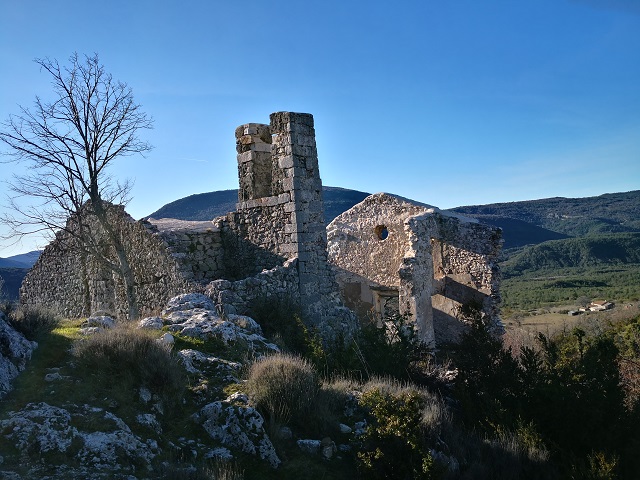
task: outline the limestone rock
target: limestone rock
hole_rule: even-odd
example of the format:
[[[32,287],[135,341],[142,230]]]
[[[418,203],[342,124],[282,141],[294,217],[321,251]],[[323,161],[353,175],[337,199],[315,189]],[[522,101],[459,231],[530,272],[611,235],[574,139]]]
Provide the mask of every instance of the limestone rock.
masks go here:
[[[193,420],[200,424],[213,439],[219,441],[226,447],[239,449],[245,453],[256,455],[267,462],[274,468],[278,467],[281,462],[277,455],[274,447],[264,429],[264,419],[255,408],[229,404],[228,399],[224,401],[218,401],[207,404],[198,412],[192,416]]]
[[[225,375],[238,373],[241,367],[241,364],[229,361],[209,355],[196,350],[188,349],[183,349],[177,353],[184,365],[186,370],[190,373],[205,374],[209,376],[222,374]]]
[[[131,465],[143,465],[150,466],[150,462],[159,452],[157,445],[154,441],[143,442],[140,438],[133,434],[124,421],[107,411],[96,407],[69,405],[65,409],[42,402],[28,404],[20,411],[10,412],[5,420],[0,421],[0,428],[6,440],[10,441],[20,451],[38,451],[46,460],[51,453],[52,459],[59,458],[60,453],[69,455],[77,463],[97,471],[128,471]],[[96,431],[91,428],[94,422],[100,422],[104,431]]]
[[[163,327],[164,323],[163,319],[160,317],[147,317],[140,320],[138,324],[138,328],[142,329],[159,330]]]
[[[215,306],[209,297],[202,294],[194,293],[187,293],[171,298],[167,304],[167,307],[162,311],[163,315],[167,315],[173,312],[196,309],[198,308],[206,310],[211,310],[215,311]]]
[[[97,327],[101,328],[106,329],[114,328],[116,322],[112,317],[103,315],[101,316],[91,316],[84,322],[83,327]]]
[[[164,345],[170,349],[172,348],[175,342],[175,338],[169,333],[164,333],[157,341]]]
[[[351,427],[348,426],[348,425],[340,423],[339,426],[340,432],[343,434],[350,434],[352,431]]]
[[[203,340],[216,339],[222,340],[226,344],[234,343],[239,341],[246,342],[251,350],[260,354],[267,352],[275,352],[279,351],[277,346],[266,341],[259,325],[256,321],[247,316],[233,314],[222,317],[218,314],[213,304],[209,298],[200,294],[184,294],[170,300],[167,307],[163,312],[165,322],[169,331],[184,336],[191,337]]]
[[[37,347],[37,343],[28,341],[25,337],[10,326],[7,322],[4,314],[0,311],[0,399],[11,390],[11,383],[25,367],[32,354],[33,350]]]
[[[306,453],[312,454],[316,454],[320,451],[321,445],[321,440],[305,439],[301,439],[297,441],[298,448]]]
[[[338,450],[335,443],[328,436],[321,441],[321,454],[324,459],[329,460],[336,454]]]

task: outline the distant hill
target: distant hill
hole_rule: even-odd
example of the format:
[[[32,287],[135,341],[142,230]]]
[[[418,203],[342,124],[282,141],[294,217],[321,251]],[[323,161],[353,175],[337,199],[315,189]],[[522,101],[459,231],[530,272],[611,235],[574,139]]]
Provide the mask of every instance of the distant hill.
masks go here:
[[[41,251],[32,251],[27,253],[13,256],[5,258],[0,258],[0,268],[31,268],[36,262],[40,255]]]
[[[27,253],[4,258],[0,258],[0,277],[5,281],[1,292],[0,290],[0,300],[6,299],[12,301],[18,299],[19,293],[19,289],[24,278],[29,270],[40,256],[41,251],[32,251]]]
[[[163,207],[147,216],[157,219],[164,218],[173,218],[183,220],[206,221],[235,210],[238,199],[238,189],[218,191],[191,195],[166,204]]]
[[[527,271],[561,269],[569,267],[593,267],[607,265],[640,264],[640,233],[620,233],[614,234],[596,235],[559,240],[549,241],[536,245],[526,247],[517,253],[513,253],[508,260],[503,263],[503,271],[507,276],[520,274]]]
[[[494,215],[474,215],[472,216],[484,223],[496,226],[502,228],[504,241],[503,248],[507,250],[534,244],[539,244],[547,241],[564,239],[570,237],[562,233],[552,231],[522,220]]]
[[[640,190],[585,198],[565,198],[559,197],[528,201],[457,207],[450,210],[476,218],[482,222],[501,227],[503,231],[505,250],[543,243],[547,241],[607,233],[640,232]],[[172,202],[149,215],[154,218],[173,218],[185,220],[209,220],[235,210],[237,199],[237,189],[192,195]],[[336,187],[323,187],[326,223],[366,198],[369,193]]]
[[[603,194],[599,196],[582,198],[569,198],[557,197],[538,200],[457,207],[453,211],[477,218],[488,223],[494,223],[495,219],[512,219],[522,221],[559,234],[574,237],[607,233],[640,232],[640,190],[622,193]],[[520,238],[513,242],[522,245],[525,238]]]
[[[0,268],[0,277],[4,282],[3,288],[0,292],[0,301],[6,300],[13,301],[18,299],[19,295],[19,290],[23,280],[30,268]]]
[[[183,220],[193,220],[206,221],[236,210],[236,205],[238,198],[238,189],[197,194],[186,197],[167,204],[148,216],[156,219],[165,218],[173,218]],[[347,210],[367,197],[369,193],[336,187],[323,187],[323,196],[325,211],[325,220],[327,224],[341,213]]]

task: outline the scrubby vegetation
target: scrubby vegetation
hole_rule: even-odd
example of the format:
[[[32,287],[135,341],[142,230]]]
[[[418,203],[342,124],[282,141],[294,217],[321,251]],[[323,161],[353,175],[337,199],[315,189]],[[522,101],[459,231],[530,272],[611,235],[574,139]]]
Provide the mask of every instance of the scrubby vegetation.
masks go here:
[[[78,368],[86,375],[94,375],[97,388],[108,389],[110,397],[119,398],[123,401],[133,401],[140,388],[146,388],[160,400],[163,411],[168,411],[173,407],[179,407],[185,390],[185,380],[184,369],[167,346],[159,342],[146,331],[123,326],[118,328],[108,329],[75,341],[72,350]],[[101,372],[98,377],[95,372]]]
[[[141,410],[152,408],[156,413],[164,452],[154,465],[154,478],[215,479],[290,478],[529,479],[632,479],[640,469],[640,460],[635,453],[640,446],[640,317],[592,329],[581,327],[552,336],[539,335],[536,341],[516,351],[505,349],[500,338],[492,337],[477,318],[459,345],[439,350],[437,357],[415,344],[402,316],[380,328],[367,322],[358,335],[329,348],[302,322],[298,309],[273,302],[273,312],[262,311],[263,329],[284,348],[284,353],[252,358],[218,340],[203,341],[177,335],[173,350],[156,340],[158,335],[121,326],[89,336],[79,335],[80,321],[59,320],[43,312],[9,311],[12,322],[41,343],[27,369],[18,380],[15,391],[0,403],[3,413],[44,398],[51,405],[88,404],[110,411],[132,426]],[[249,404],[261,412],[282,464],[277,470],[240,453],[232,463],[198,458],[190,454],[189,438],[201,443],[206,435],[189,416],[204,398],[220,400],[239,390],[248,394]],[[186,347],[245,364],[243,379],[210,378],[204,385],[187,371],[175,352]],[[307,439],[317,440],[320,450],[315,455],[303,451],[296,441]],[[42,379],[51,371],[71,380],[53,384]],[[106,420],[86,416],[84,423],[99,424]],[[146,405],[141,398],[143,388],[153,397]],[[0,436],[0,448],[11,452]]]
[[[462,207],[453,210],[457,212],[480,217],[489,215],[498,216],[521,220],[553,231],[573,236],[579,236],[602,233],[640,231],[640,210],[639,205],[640,191],[635,190],[630,192],[606,194],[595,197],[581,198],[565,198],[559,197],[537,200]]]
[[[291,355],[276,355],[257,360],[251,367],[248,375],[247,388],[256,407],[264,413],[267,419],[276,425],[294,424],[299,427],[303,427],[311,414],[319,389],[319,380],[317,374],[311,364],[305,359]]]
[[[634,264],[630,265],[609,266],[585,268],[570,268],[551,270],[537,270],[516,276],[506,276],[501,285],[501,292],[503,299],[503,311],[507,316],[514,312],[526,312],[530,310],[546,306],[559,305],[578,305],[578,300],[582,298],[597,299],[606,299],[618,302],[635,302],[640,300],[640,265]]]
[[[10,323],[13,328],[24,335],[29,340],[37,340],[43,335],[48,333],[57,326],[62,318],[46,309],[36,308],[27,309],[21,306],[17,306],[10,303],[7,303],[4,309]]]
[[[600,235],[549,241],[537,245],[529,246],[523,249],[509,252],[509,258],[503,265],[503,269],[506,276],[513,276],[537,270],[555,270],[569,267],[584,268],[613,265],[640,264],[640,233],[621,233],[619,234]]]

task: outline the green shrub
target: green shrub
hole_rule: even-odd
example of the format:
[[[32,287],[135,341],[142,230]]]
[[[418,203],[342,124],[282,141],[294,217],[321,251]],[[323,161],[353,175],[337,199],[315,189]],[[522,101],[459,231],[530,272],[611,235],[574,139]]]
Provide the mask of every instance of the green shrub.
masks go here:
[[[21,333],[29,340],[35,340],[43,334],[51,331],[61,321],[60,317],[49,310],[42,308],[27,308],[22,305],[14,309],[10,309],[8,315],[8,319],[13,328]]]
[[[404,380],[411,380],[420,376],[421,365],[426,359],[428,351],[424,345],[418,342],[413,325],[409,323],[405,316],[398,315],[387,320],[380,325],[373,317],[362,321],[359,329],[349,342],[337,341],[333,348],[326,352],[326,371],[341,374],[346,374],[366,380],[378,376],[388,376]]]
[[[376,479],[396,478],[403,479],[425,479],[436,478],[439,474],[429,449],[429,440],[436,438],[446,416],[446,410],[440,400],[427,392],[411,386],[404,386],[395,381],[382,379],[374,379],[365,385],[360,404],[368,413],[369,424],[365,434],[361,437],[362,443],[357,454],[358,466],[363,475]]]
[[[249,372],[247,387],[250,397],[258,409],[271,421],[272,425],[292,423],[303,425],[310,413],[319,389],[319,381],[317,373],[310,362],[299,357],[287,354],[277,354],[259,360],[252,365]]]
[[[355,382],[349,380],[345,378],[335,378],[331,380],[323,381],[315,398],[313,408],[313,415],[309,416],[305,424],[305,433],[316,438],[333,437],[339,434],[339,425],[347,403],[352,396],[351,393],[355,388]]]
[[[532,433],[519,430],[514,432],[502,430],[497,435],[481,437],[471,432],[458,430],[452,434],[445,436],[444,440],[451,449],[454,456],[460,463],[461,477],[477,480],[491,480],[495,479],[508,480],[528,479],[533,480],[551,480],[559,478],[558,473],[548,459],[549,454],[539,440],[528,437]],[[525,430],[531,427],[526,425]]]

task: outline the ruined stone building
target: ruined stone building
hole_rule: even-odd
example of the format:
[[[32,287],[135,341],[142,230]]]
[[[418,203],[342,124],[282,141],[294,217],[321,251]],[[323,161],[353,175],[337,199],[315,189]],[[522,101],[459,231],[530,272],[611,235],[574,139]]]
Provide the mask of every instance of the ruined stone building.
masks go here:
[[[420,338],[428,344],[456,341],[467,318],[480,315],[493,329],[499,329],[499,275],[497,263],[501,245],[500,231],[471,219],[441,211],[436,208],[384,193],[372,195],[333,220],[328,227],[329,261],[334,266],[345,304],[360,316],[372,313],[380,318],[403,314],[414,322]]]
[[[448,331],[457,331],[464,308],[475,304],[492,324],[498,322],[498,277],[495,262],[500,246],[499,231],[469,220],[453,217],[423,205],[386,194],[374,194],[338,217],[326,229],[313,119],[312,115],[280,111],[270,115],[270,125],[251,123],[239,126],[235,131],[239,179],[239,197],[236,211],[206,222],[191,222],[169,219],[135,221],[119,207],[113,207],[119,230],[126,240],[136,281],[136,292],[142,313],[156,313],[172,295],[200,290],[214,300],[221,312],[247,314],[255,301],[287,296],[300,304],[308,321],[328,335],[353,328],[354,316],[349,307],[359,315],[403,313],[416,324],[421,338],[429,344],[450,338]],[[63,315],[79,317],[102,311],[125,318],[127,310],[120,279],[91,258],[68,249],[69,239],[60,234],[45,250],[23,283],[20,300],[27,305],[42,305],[59,311]]]

